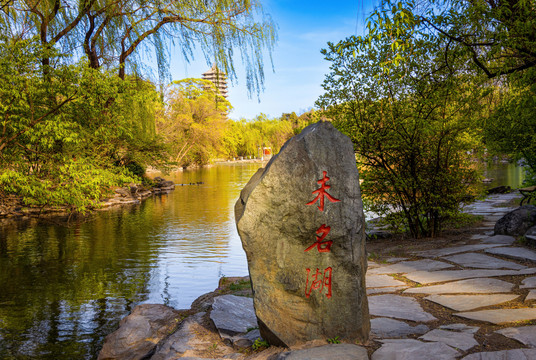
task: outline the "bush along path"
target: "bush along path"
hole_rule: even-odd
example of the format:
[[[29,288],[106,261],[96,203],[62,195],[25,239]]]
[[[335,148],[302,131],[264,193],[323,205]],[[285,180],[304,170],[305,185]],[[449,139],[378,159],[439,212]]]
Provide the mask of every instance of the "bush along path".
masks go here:
[[[466,212],[483,216],[484,220],[481,226],[439,243],[428,243],[424,246],[402,246],[390,240],[384,240],[379,247],[386,250],[369,262],[366,280],[371,322],[370,340],[364,344],[341,344],[338,338],[314,341],[291,349],[271,347],[259,337],[248,278],[224,278],[215,292],[204,295],[194,302],[191,309],[179,311],[160,305],[140,305],[126,318],[122,320],[120,328],[107,337],[98,359],[132,359],[136,358],[159,359],[268,359],[272,360],[297,359],[446,359],[482,360],[503,359],[536,360],[536,251],[519,245],[514,237],[507,235],[495,235],[495,223],[514,209],[507,206],[517,195],[501,194],[489,197],[466,208]]]

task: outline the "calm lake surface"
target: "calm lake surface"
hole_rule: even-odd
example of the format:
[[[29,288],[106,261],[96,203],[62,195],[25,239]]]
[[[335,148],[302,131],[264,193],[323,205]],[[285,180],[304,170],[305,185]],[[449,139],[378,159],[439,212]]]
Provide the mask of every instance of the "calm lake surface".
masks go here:
[[[220,276],[247,276],[247,263],[235,226],[233,208],[240,191],[261,164],[251,164],[226,164],[200,170],[179,172],[165,177],[179,184],[203,182],[202,185],[177,186],[170,194],[153,197],[136,206],[123,207],[99,213],[83,223],[68,227],[47,222],[18,222],[0,228],[0,359],[96,359],[104,337],[117,328],[118,322],[139,303],[161,303],[177,308],[188,308],[196,297],[216,289]],[[496,164],[488,168],[486,177],[495,179],[490,186],[503,185],[518,187],[523,179],[522,170],[514,165]]]
[[[84,223],[68,227],[45,222],[20,222],[0,229],[0,359],[87,359],[96,358],[104,337],[116,328],[120,319],[129,313],[134,306],[141,303],[161,303],[177,308],[188,308],[197,297],[217,288],[219,278],[223,276],[243,276],[248,274],[246,259],[235,226],[233,209],[240,191],[261,164],[220,165],[200,170],[179,172],[166,177],[178,184],[204,182],[202,185],[177,186],[171,193],[151,198],[136,206],[123,207],[99,213]]]

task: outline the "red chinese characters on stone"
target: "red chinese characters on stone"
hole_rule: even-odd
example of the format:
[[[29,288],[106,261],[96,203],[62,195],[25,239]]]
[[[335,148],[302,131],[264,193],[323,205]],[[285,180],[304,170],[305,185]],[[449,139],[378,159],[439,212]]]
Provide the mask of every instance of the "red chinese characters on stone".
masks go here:
[[[315,243],[314,243],[306,249],[303,251],[305,252],[309,251],[315,247],[316,245],[318,252],[330,252],[330,249],[333,242],[332,240],[325,240],[324,242],[325,237],[330,233],[331,227],[327,226],[324,224],[316,231],[317,237],[317,239]]]
[[[315,274],[308,268],[306,269],[307,273],[307,280],[306,284],[305,293],[306,298],[309,298],[313,291],[318,291],[322,294],[326,289],[326,294],[325,294],[328,299],[332,297],[332,291],[331,287],[332,279],[332,268],[328,267],[322,272],[317,268]]]
[[[324,207],[325,197],[327,197],[330,202],[339,202],[340,200],[333,197],[326,191],[332,186],[325,184],[331,179],[327,175],[327,171],[323,171],[323,178],[316,182],[322,186],[312,193],[317,195],[314,200],[313,200],[305,205],[310,205],[315,204],[318,200],[320,204],[318,207],[320,211],[324,211]]]

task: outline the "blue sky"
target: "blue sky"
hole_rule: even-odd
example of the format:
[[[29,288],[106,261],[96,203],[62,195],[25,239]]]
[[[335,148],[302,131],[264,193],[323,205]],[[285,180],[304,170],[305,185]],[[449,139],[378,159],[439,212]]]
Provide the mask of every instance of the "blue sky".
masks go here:
[[[238,81],[229,87],[229,99],[234,108],[229,117],[235,119],[243,118],[251,119],[262,112],[270,117],[279,117],[282,113],[294,111],[298,114],[314,106],[314,102],[322,93],[321,83],[329,70],[329,62],[323,59],[320,50],[326,47],[327,41],[336,42],[348,36],[362,33],[364,17],[372,10],[371,0],[342,0],[333,2],[316,0],[261,0],[265,11],[271,15],[278,28],[278,40],[273,55],[274,73],[267,57],[265,61],[265,90],[260,95],[260,103],[255,95],[249,100],[244,75],[239,65],[237,69]],[[209,67],[201,55],[188,65],[178,56],[171,59],[171,74],[174,80],[190,77],[200,77]]]

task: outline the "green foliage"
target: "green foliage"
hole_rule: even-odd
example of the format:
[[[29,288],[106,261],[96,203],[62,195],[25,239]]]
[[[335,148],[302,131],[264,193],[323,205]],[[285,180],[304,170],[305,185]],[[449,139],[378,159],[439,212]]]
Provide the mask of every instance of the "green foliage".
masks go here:
[[[260,338],[256,339],[252,346],[252,349],[255,351],[263,349],[270,347],[270,345],[267,341]]]
[[[457,212],[461,201],[470,191],[477,178],[469,153],[478,147],[480,135],[475,121],[481,107],[480,100],[485,93],[472,85],[467,76],[452,73],[437,61],[442,49],[440,44],[419,40],[417,48],[412,49],[412,60],[403,62],[386,73],[381,62],[392,52],[391,43],[382,39],[368,45],[363,43],[354,44],[356,38],[349,38],[343,47],[329,43],[323,53],[332,64],[323,86],[326,92],[316,103],[326,110],[324,115],[333,120],[335,126],[352,139],[357,156],[357,161],[362,180],[362,194],[372,211],[381,215],[389,214],[392,221],[416,237],[437,235],[441,228],[441,221],[449,214]]]
[[[284,117],[280,119],[269,119],[266,115],[262,113],[252,120],[230,121],[223,139],[224,153],[227,157],[246,156],[259,157],[259,148],[266,147],[271,147],[274,154],[278,153],[283,144],[294,135],[293,123]]]
[[[129,77],[124,81],[111,73],[89,68],[84,61],[73,65],[60,64],[62,57],[49,51],[50,58],[59,61],[45,73],[40,70],[40,58],[45,50],[35,41],[0,38],[0,105],[1,130],[0,144],[1,192],[21,195],[27,205],[44,206],[54,206],[65,205],[74,210],[83,211],[95,206],[101,198],[106,196],[111,187],[140,180],[134,176],[142,174],[141,168],[147,164],[158,164],[161,159],[161,146],[154,130],[154,114],[159,105],[158,95],[152,85],[139,79]]]
[[[108,169],[95,167],[94,162],[90,159],[71,160],[51,171],[50,177],[40,179],[32,174],[29,175],[12,170],[3,171],[0,175],[0,190],[6,194],[16,194],[22,197],[25,204],[31,206],[67,206],[72,210],[83,212],[99,206],[99,201],[112,193],[112,187],[135,181],[133,177],[117,168]]]
[[[339,336],[334,337],[336,338],[328,338],[327,341],[328,343],[333,344],[339,344],[342,342],[339,340]]]
[[[220,152],[221,144],[221,139],[225,130],[227,120],[226,115],[231,109],[230,103],[222,96],[218,92],[212,82],[199,79],[186,79],[174,82],[170,87],[166,97],[167,105],[158,118],[157,123],[158,132],[164,137],[169,149],[171,158],[178,166],[199,165],[206,164]]]
[[[88,67],[112,69],[123,79],[128,72],[148,75],[149,71],[144,64],[147,60],[141,57],[154,54],[161,82],[168,78],[169,44],[173,42],[178,44],[184,58],[189,62],[193,57],[193,48],[200,49],[207,61],[214,62],[233,79],[235,78],[235,63],[238,53],[246,69],[246,82],[250,92],[260,92],[264,83],[263,62],[265,53],[271,54],[276,38],[276,29],[271,17],[263,11],[260,1],[224,0],[190,0],[158,1],[153,0],[139,1],[126,0],[88,1],[71,0],[41,1],[30,3],[23,0],[2,1],[0,16],[0,33],[7,34],[14,39],[38,38],[43,49],[54,49],[88,59]],[[41,54],[41,62],[46,73],[49,66],[54,67],[54,59],[46,52]]]

